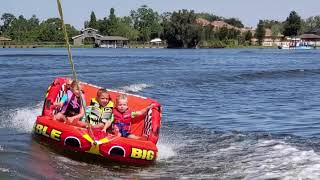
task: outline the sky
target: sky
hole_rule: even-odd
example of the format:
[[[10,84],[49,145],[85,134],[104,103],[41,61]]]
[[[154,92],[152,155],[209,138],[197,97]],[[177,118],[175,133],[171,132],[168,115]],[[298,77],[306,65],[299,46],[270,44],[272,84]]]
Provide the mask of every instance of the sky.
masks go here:
[[[303,19],[313,16],[320,15],[320,0],[61,0],[64,14],[65,23],[70,24],[80,30],[83,28],[84,21],[89,20],[91,12],[94,11],[97,18],[99,19],[108,16],[110,8],[115,8],[115,12],[117,16],[128,16],[131,10],[135,10],[141,6],[146,5],[159,13],[176,11],[182,9],[195,10],[195,12],[205,12],[228,18],[235,17],[242,21],[243,24],[248,27],[256,27],[260,19],[267,20],[273,20],[284,21],[292,10],[296,11]],[[0,16],[4,13],[10,13],[16,16],[22,15],[26,18],[30,18],[34,14],[42,21],[49,18],[55,17],[59,17],[56,0],[1,0],[6,2],[0,4]]]

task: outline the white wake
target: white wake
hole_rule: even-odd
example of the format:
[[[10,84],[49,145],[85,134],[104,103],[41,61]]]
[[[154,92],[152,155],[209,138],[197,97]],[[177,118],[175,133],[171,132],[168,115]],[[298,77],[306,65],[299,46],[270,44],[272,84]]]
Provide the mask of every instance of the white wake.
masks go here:
[[[36,120],[36,117],[41,114],[42,108],[42,103],[38,103],[35,107],[27,107],[19,108],[11,110],[8,111],[7,114],[3,115],[4,116],[0,117],[6,119],[2,121],[3,123],[1,126],[1,127],[6,128],[15,129],[20,132],[31,132],[32,130],[33,125]]]
[[[151,85],[142,83],[140,84],[133,84],[128,86],[124,86],[120,88],[122,90],[126,92],[140,92],[147,88],[149,88],[153,86]]]

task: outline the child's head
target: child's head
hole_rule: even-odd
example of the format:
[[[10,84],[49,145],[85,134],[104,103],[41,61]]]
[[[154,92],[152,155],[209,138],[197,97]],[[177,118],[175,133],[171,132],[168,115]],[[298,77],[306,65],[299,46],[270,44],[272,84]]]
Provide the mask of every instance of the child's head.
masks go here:
[[[101,88],[101,89],[98,90],[97,93],[96,99],[101,106],[106,106],[108,103],[110,99],[110,97],[106,89]]]
[[[80,97],[80,92],[81,87],[79,83],[79,81],[73,80],[71,84],[71,90],[75,96]],[[78,89],[78,85],[79,87],[80,89]]]
[[[66,89],[69,90],[71,88],[72,80],[71,78],[66,78]]]
[[[118,110],[119,111],[123,113],[124,112],[128,109],[128,100],[127,95],[123,94],[122,94],[118,96],[117,95],[116,102],[116,107]]]

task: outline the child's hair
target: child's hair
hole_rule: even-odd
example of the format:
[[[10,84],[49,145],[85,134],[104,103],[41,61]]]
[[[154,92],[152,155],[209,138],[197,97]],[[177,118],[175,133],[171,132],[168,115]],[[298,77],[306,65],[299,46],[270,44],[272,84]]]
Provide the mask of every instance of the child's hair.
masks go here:
[[[120,100],[126,100],[127,102],[127,95],[125,94],[121,94],[117,96],[116,100],[116,104],[118,104]]]
[[[76,88],[77,86],[78,84],[79,86],[79,81],[73,80],[70,87],[72,88]]]
[[[69,87],[71,85],[72,81],[72,79],[70,78],[66,78],[66,83]]]
[[[98,90],[97,93],[97,97],[100,97],[102,94],[107,93],[109,92],[105,89],[102,88]],[[108,93],[109,99],[110,97]]]

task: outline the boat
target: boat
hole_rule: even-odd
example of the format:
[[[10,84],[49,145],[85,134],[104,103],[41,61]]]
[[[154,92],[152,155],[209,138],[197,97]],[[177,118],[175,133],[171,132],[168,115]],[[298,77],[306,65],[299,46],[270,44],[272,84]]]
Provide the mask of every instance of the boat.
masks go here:
[[[159,132],[161,125],[161,107],[159,103],[153,99],[137,95],[128,94],[129,107],[133,110],[139,110],[154,102],[155,106],[148,111],[145,117],[138,117],[133,120],[131,127],[130,133],[140,136],[145,138],[139,140],[116,136],[111,132],[103,132],[99,129],[78,127],[77,126],[53,120],[53,115],[58,111],[51,105],[55,102],[59,102],[66,91],[67,87],[66,83],[68,79],[63,77],[58,77],[52,82],[47,91],[41,115],[37,116],[33,129],[33,138],[40,143],[48,145],[54,149],[74,153],[79,153],[79,155],[91,155],[87,157],[92,157],[92,155],[101,160],[111,162],[117,162],[126,164],[141,165],[149,165],[154,163],[158,154],[158,150],[156,145],[159,137]],[[83,82],[79,82],[85,95],[87,105],[90,102],[91,98],[95,97],[96,93],[100,87]],[[124,93],[107,89],[113,101],[115,100],[116,96],[122,93]]]
[[[282,44],[278,46],[278,49],[300,49],[302,50],[315,49],[315,46],[308,42],[304,41],[303,41],[299,38],[293,38],[288,40],[290,40],[290,41],[284,44]]]

